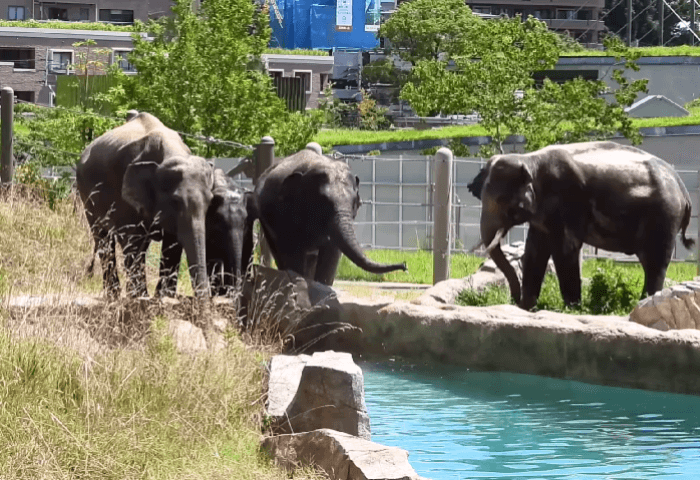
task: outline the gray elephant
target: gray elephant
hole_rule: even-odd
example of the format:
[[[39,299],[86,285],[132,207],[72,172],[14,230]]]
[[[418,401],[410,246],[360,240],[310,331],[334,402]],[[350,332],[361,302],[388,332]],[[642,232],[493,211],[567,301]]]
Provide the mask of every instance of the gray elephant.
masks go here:
[[[494,155],[469,186],[470,191],[482,201],[481,225],[481,239],[486,249],[507,278],[513,300],[522,308],[528,310],[536,305],[549,257],[553,259],[563,298],[568,305],[580,302],[581,292],[579,253],[583,243],[605,250],[637,255],[645,273],[642,297],[662,290],[666,271],[674,249],[676,234],[682,230],[684,247],[690,249],[695,242],[685,236],[691,215],[691,202],[688,192],[678,175],[668,163],[640,149],[611,142],[588,142],[568,145],[555,145],[527,154]],[[528,222],[529,228],[523,260],[522,293],[516,272],[506,260],[500,247],[500,240],[511,227]]]
[[[224,295],[233,288],[246,272],[250,261],[250,255],[244,258],[243,253],[245,241],[251,243],[245,247],[248,252],[252,251],[253,224],[255,219],[255,211],[250,211],[254,204],[250,201],[254,192],[245,191],[220,169],[216,169],[214,175],[213,198],[206,216],[206,242],[207,266],[213,295]]]
[[[192,275],[193,288],[197,295],[209,295],[209,283],[206,269],[205,218],[212,198],[213,168],[205,159],[193,155],[176,132],[166,127],[155,117],[147,113],[139,113],[124,124],[102,135],[86,147],[77,166],[76,176],[78,188],[102,263],[104,286],[110,296],[118,296],[120,288],[116,269],[115,248],[117,240],[123,249],[125,266],[128,276],[128,294],[134,296],[147,296],[145,277],[145,253],[151,240],[163,240],[163,254],[161,264],[161,277],[157,289],[159,293],[168,291],[168,279],[176,278],[180,257],[168,253],[184,246]]]
[[[258,180],[254,192],[255,210],[279,270],[291,270],[303,276],[327,285],[333,284],[341,254],[345,254],[356,265],[369,272],[380,274],[398,270],[406,270],[405,264],[380,264],[372,261],[365,256],[355,235],[353,222],[361,203],[359,192],[359,178],[352,175],[349,166],[342,162],[332,160],[313,149],[308,148],[286,158],[264,171]],[[249,259],[247,248],[242,254]]]

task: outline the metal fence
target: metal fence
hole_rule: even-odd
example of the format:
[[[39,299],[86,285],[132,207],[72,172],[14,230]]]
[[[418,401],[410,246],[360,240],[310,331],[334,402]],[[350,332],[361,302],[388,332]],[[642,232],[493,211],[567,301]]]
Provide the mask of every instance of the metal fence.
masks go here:
[[[433,250],[433,199],[436,189],[433,174],[434,156],[400,155],[395,156],[347,156],[343,158],[360,180],[360,194],[363,202],[356,219],[356,233],[364,249]],[[451,250],[467,252],[480,241],[479,224],[481,204],[468,190],[467,186],[487,161],[481,158],[455,158],[453,162],[452,181]],[[697,238],[698,186],[698,172],[693,170],[677,170],[691,195],[693,206],[693,216],[687,231],[689,237]],[[585,245],[583,251],[584,257],[610,257],[621,260],[637,260],[636,256],[604,251]],[[525,241],[527,234],[527,224],[512,228],[507,237],[507,243]],[[685,249],[678,238],[673,260],[686,260],[695,257],[695,253]]]

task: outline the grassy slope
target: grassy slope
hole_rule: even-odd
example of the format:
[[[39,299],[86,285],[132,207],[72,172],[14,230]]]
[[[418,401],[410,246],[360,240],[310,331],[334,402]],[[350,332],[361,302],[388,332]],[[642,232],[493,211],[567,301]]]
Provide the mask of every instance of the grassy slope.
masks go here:
[[[283,480],[289,475],[275,468],[258,448],[262,422],[262,362],[267,356],[260,350],[243,345],[234,333],[223,350],[193,356],[177,354],[165,327],[171,319],[199,320],[202,314],[186,302],[180,307],[124,300],[104,307],[48,306],[41,309],[10,309],[3,305],[0,339],[0,478],[167,479],[200,479]],[[0,199],[0,287],[4,296],[20,293],[76,295],[100,291],[100,277],[89,278],[85,271],[92,249],[82,212],[70,202],[61,203],[54,213],[44,203],[14,194]],[[320,479],[318,475],[305,469],[294,473],[294,479]]]

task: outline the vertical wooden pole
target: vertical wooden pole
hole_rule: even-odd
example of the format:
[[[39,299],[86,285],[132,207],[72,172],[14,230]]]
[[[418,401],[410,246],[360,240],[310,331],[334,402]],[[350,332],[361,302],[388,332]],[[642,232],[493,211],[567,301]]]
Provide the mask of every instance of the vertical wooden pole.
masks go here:
[[[255,175],[254,182],[257,186],[258,179],[263,172],[274,163],[274,153],[275,143],[273,138],[269,136],[266,136],[262,138],[256,150]],[[272,256],[271,251],[262,231],[260,231],[261,259],[260,264],[268,267],[272,265]]]
[[[452,199],[452,173],[453,155],[450,149],[443,147],[436,152],[434,160],[434,173],[435,183],[434,206],[433,251],[434,263],[433,284],[449,279],[450,274],[451,221]]]
[[[0,180],[3,184],[12,182],[13,172],[13,123],[14,93],[12,87],[3,87],[0,96],[1,122],[0,133],[2,145],[0,157]]]

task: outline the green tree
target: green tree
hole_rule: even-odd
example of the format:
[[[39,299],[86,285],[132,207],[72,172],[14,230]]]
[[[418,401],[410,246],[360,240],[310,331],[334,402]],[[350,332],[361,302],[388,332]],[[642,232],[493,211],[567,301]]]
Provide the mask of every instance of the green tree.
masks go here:
[[[284,153],[302,148],[320,126],[319,116],[290,114],[276,94],[270,78],[265,70],[260,58],[270,39],[269,14],[267,9],[247,0],[206,0],[196,12],[192,7],[192,0],[176,0],[173,9],[174,15],[170,20],[149,24],[154,38],[151,42],[134,35],[134,49],[129,59],[138,71],[137,75],[122,78],[122,86],[113,90],[114,100],[124,110],[131,108],[152,113],[173,129],[192,134],[200,134],[247,144],[256,144],[262,136],[272,134],[276,139],[278,152]],[[208,156],[231,151],[225,147],[210,145],[206,147],[193,145],[200,153]],[[290,134],[290,130],[296,130],[297,134]],[[290,123],[298,128],[290,129]]]
[[[482,152],[488,154],[495,150],[502,151],[503,142],[510,133],[526,136],[528,150],[534,150],[553,143],[562,143],[608,137],[619,130],[636,144],[641,139],[624,112],[624,107],[631,104],[639,91],[645,91],[646,81],[627,82],[619,70],[613,75],[621,87],[611,92],[602,81],[573,80],[562,84],[546,81],[538,88],[532,73],[553,68],[559,56],[561,43],[556,34],[547,30],[546,24],[532,17],[524,21],[517,17],[511,19],[479,20],[471,27],[470,40],[459,52],[452,52],[449,58],[438,60],[422,60],[416,63],[411,81],[404,86],[401,95],[419,115],[469,113],[479,113],[481,125],[488,130],[493,139],[491,150]],[[621,43],[610,40],[609,44],[619,55],[631,59],[631,55]],[[602,93],[614,94],[616,102],[607,102]],[[633,61],[627,60],[624,67],[634,67]]]
[[[413,0],[402,3],[398,10],[381,26],[378,35],[390,40],[393,52],[403,60],[413,62],[423,59],[429,59],[438,60],[440,54],[445,53],[449,55],[463,50],[468,44],[471,30],[474,24],[479,20],[465,4],[463,0]]]

